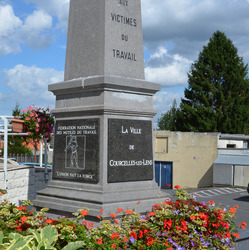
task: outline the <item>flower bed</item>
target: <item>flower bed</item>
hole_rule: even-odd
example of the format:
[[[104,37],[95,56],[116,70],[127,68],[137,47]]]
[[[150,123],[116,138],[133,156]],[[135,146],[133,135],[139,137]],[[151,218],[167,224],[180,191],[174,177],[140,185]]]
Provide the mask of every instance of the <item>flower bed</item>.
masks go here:
[[[100,226],[94,228],[93,222],[87,223],[84,219],[88,214],[88,209],[86,208],[79,210],[72,219],[60,217],[56,221],[46,217],[43,214],[49,209],[43,209],[39,212],[29,211],[25,207],[31,203],[26,201],[20,208],[6,201],[0,204],[0,249],[9,247],[11,244],[15,249],[15,244],[28,247],[26,249],[43,249],[38,246],[44,246],[50,249],[156,249],[232,249],[236,238],[238,238],[237,227],[234,222],[235,214],[237,206],[231,208],[227,211],[218,207],[211,201],[207,204],[198,202],[189,194],[185,191],[178,189],[177,194],[178,198],[176,202],[168,201],[159,204],[155,204],[150,212],[148,212],[144,217],[132,210],[117,209],[115,213],[110,214],[111,219],[101,221]],[[239,226],[244,229],[247,224],[243,222]],[[102,210],[97,218],[102,220]]]

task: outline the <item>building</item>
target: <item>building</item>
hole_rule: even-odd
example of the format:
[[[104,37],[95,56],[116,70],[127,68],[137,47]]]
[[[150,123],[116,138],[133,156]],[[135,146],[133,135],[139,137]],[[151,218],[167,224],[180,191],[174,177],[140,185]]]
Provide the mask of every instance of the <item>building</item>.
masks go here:
[[[220,134],[218,144],[218,156],[213,165],[213,173],[214,171],[213,180],[213,184],[216,185],[244,186],[247,186],[249,181],[249,135],[241,135],[233,134],[235,135],[224,134]]]
[[[203,133],[181,132],[159,131],[154,131],[155,171],[156,181],[161,184],[161,188],[165,188],[165,185],[173,187],[178,184],[183,188],[207,187],[213,185],[213,164],[218,155],[217,147],[218,143],[218,133]],[[167,176],[167,175],[171,174],[171,177]],[[166,183],[165,181],[165,174],[166,176]]]
[[[154,131],[155,170],[155,178],[158,184],[163,188],[170,188],[179,185],[183,188],[190,188],[226,185],[233,186],[247,186],[249,181],[249,135],[241,135],[214,133],[171,132],[169,131]]]

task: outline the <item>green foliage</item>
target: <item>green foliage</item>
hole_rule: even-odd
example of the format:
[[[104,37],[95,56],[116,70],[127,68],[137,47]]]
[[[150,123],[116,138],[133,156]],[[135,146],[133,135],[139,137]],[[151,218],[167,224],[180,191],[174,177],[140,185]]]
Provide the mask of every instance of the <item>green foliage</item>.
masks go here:
[[[11,155],[17,155],[15,154],[24,155],[31,155],[33,154],[31,150],[24,145],[26,141],[24,138],[25,137],[18,136],[8,137],[8,154]]]
[[[171,107],[170,110],[165,113],[164,112],[158,120],[158,123],[157,123],[159,130],[164,130],[177,131],[177,104],[175,99],[174,99]]]
[[[180,105],[179,120],[177,123],[178,129],[184,131],[207,132],[238,133],[248,133],[249,115],[249,90],[248,65],[244,65],[243,58],[238,56],[237,49],[224,33],[217,30],[210,39],[208,45],[203,47],[203,51],[200,52],[198,60],[193,63],[188,76],[188,86],[184,91],[185,96]]]
[[[0,249],[4,249],[13,250],[17,249],[28,250],[56,250],[57,248],[53,246],[55,246],[59,236],[57,231],[55,227],[53,226],[49,226],[42,228],[40,234],[37,230],[30,229],[27,231],[31,234],[30,235],[24,236],[19,233],[11,233],[6,237],[5,238],[6,242],[4,243],[4,239],[2,230],[1,232],[0,230]],[[62,250],[76,250],[80,248],[84,245],[84,242],[78,241],[67,244]]]

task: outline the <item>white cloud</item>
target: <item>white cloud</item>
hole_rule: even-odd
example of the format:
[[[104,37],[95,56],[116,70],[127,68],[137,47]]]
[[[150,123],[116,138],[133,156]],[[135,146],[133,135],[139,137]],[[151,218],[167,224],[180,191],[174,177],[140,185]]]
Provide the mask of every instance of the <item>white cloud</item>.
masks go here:
[[[59,22],[57,26],[63,30],[63,31],[67,31],[68,18],[69,10],[69,4],[70,0],[26,0],[26,2],[36,3],[38,9],[46,12],[53,16],[55,16],[57,17]]]
[[[0,20],[2,20],[0,23],[0,41],[1,39],[0,46],[0,55],[5,55],[11,53],[15,53],[20,52],[20,48],[19,44],[15,41],[16,39],[16,34],[18,30],[21,26],[22,22],[19,18],[14,15],[13,8],[9,5],[0,5]]]
[[[47,90],[49,84],[59,82],[63,80],[64,72],[59,72],[53,69],[42,69],[35,66],[28,67],[20,64],[11,69],[4,71],[5,75],[5,81],[6,85],[12,89],[13,93],[16,98],[18,103],[29,103],[29,105],[33,103],[36,104],[38,101],[47,105],[51,105],[54,101],[54,97],[52,93]]]
[[[160,46],[158,49],[158,51],[157,51],[153,54],[151,55],[151,59],[161,58],[162,57],[167,54],[167,49],[165,49],[165,48]]]
[[[151,55],[150,59],[146,62],[147,66],[145,68],[145,76],[146,80],[162,84],[163,86],[186,85],[187,81],[187,72],[188,72],[192,62],[186,58],[183,57],[177,54],[173,55],[168,54],[166,49],[160,46],[155,53]]]
[[[1,41],[0,46],[0,55],[4,55],[12,53],[16,53],[21,52],[20,44],[26,44],[33,49],[48,48],[54,36],[50,34],[52,26],[53,21],[52,17],[45,12],[41,10],[35,10],[34,12],[27,16],[25,20],[23,21],[18,17],[14,15],[13,7],[8,4],[6,6],[2,3],[0,6],[0,19],[5,21],[0,22],[0,37]]]
[[[52,27],[52,17],[43,11],[34,11],[33,13],[26,18],[23,25],[21,31],[20,29],[20,34],[21,40],[27,44],[27,45],[33,49],[36,49],[49,47],[50,43],[53,38],[47,31]]]

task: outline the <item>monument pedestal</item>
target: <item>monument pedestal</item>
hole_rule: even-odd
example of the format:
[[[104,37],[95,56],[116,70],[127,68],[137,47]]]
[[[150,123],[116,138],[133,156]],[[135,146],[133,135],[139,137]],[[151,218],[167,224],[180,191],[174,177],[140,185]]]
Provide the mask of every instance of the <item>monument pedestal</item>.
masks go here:
[[[154,180],[153,137],[153,118],[155,114],[153,107],[153,95],[160,89],[160,85],[145,81],[113,76],[98,76],[94,77],[81,78],[65,82],[50,85],[48,89],[56,95],[56,107],[53,112],[56,119],[54,148],[53,179],[44,190],[38,192],[34,205],[38,207],[46,207],[58,211],[75,212],[82,207],[89,207],[89,216],[97,216],[101,208],[104,212],[104,217],[108,217],[110,213],[115,213],[117,208],[134,209],[139,212],[147,212],[155,203],[166,199],[159,196],[160,190]],[[139,200],[141,205],[136,206]]]

